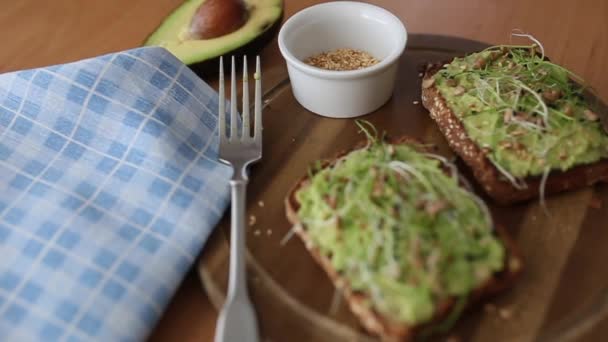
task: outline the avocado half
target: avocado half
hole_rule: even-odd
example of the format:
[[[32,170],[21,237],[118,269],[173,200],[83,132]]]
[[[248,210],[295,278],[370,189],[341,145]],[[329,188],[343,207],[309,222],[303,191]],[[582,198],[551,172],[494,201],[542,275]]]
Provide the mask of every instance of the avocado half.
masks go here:
[[[272,38],[278,29],[282,15],[282,0],[243,0],[248,14],[243,25],[234,31],[219,37],[208,39],[197,39],[192,37],[189,31],[192,20],[198,9],[206,0],[188,0],[179,7],[173,11],[147,39],[143,45],[148,46],[161,46],[167,49],[184,63],[202,71],[209,70],[213,67],[217,68],[217,57],[230,53],[235,54],[256,52]]]

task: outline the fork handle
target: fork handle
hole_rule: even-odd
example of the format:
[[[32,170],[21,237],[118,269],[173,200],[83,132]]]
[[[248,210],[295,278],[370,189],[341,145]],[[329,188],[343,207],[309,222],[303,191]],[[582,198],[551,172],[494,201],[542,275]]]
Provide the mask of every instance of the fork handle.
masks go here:
[[[258,333],[256,313],[249,298],[246,282],[245,253],[245,223],[246,189],[247,181],[246,177],[237,177],[230,181],[232,198],[231,211],[231,238],[229,279],[227,300],[220,314],[217,325],[215,342],[258,342],[259,338]]]
[[[244,179],[230,180],[232,201],[231,204],[231,213],[230,268],[229,275],[228,298],[240,295],[247,295],[245,257],[245,241],[246,237],[245,228],[245,220],[246,214],[245,210],[246,204],[246,192],[247,180]]]

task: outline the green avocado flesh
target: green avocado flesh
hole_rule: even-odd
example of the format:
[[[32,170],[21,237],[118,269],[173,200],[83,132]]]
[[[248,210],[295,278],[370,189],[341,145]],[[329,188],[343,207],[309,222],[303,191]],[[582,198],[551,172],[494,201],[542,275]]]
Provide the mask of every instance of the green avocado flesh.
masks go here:
[[[192,64],[205,61],[223,55],[246,45],[262,35],[267,30],[281,17],[282,9],[282,0],[244,0],[248,11],[248,17],[244,25],[236,31],[223,36],[211,39],[190,39],[189,34],[189,28],[193,17],[199,7],[206,0],[188,0],[170,14],[154,33],[147,39],[144,45],[162,46],[166,48],[185,64]]]
[[[552,170],[565,171],[575,166],[592,163],[608,156],[608,136],[603,130],[598,116],[583,97],[583,88],[570,79],[580,79],[562,67],[552,63],[539,56],[533,46],[496,46],[462,58],[456,58],[435,75],[435,83],[439,91],[462,122],[468,135],[478,146],[487,151],[487,156],[503,175],[513,182],[528,176],[546,175]]]
[[[404,144],[392,145],[372,140],[367,147],[350,153],[331,166],[312,172],[309,183],[295,194],[300,206],[298,213],[302,228],[307,232],[319,252],[330,260],[333,266],[349,283],[353,291],[365,294],[369,299],[366,304],[392,321],[416,324],[427,322],[433,317],[439,304],[451,298],[464,298],[504,267],[505,250],[493,232],[491,219],[482,203],[469,192],[459,186],[456,174],[445,174],[446,165],[435,156],[416,151],[416,147]]]

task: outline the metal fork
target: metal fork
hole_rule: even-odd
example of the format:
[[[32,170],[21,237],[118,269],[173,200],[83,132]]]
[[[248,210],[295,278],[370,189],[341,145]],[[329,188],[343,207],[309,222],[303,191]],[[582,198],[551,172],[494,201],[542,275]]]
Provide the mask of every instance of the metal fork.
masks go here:
[[[215,342],[237,342],[258,341],[258,330],[255,310],[249,298],[246,281],[245,256],[245,225],[246,187],[248,182],[247,169],[248,165],[262,159],[262,126],[261,81],[260,60],[258,55],[256,62],[254,112],[254,133],[251,137],[250,128],[249,99],[247,65],[246,55],[244,59],[243,74],[243,95],[241,135],[238,134],[237,121],[237,106],[235,74],[235,60],[233,55],[232,59],[231,88],[230,137],[226,133],[223,59],[220,59],[219,92],[219,129],[220,139],[219,158],[221,162],[232,166],[234,171],[230,181],[232,201],[231,208],[231,230],[229,282],[227,299],[221,312],[217,324]]]

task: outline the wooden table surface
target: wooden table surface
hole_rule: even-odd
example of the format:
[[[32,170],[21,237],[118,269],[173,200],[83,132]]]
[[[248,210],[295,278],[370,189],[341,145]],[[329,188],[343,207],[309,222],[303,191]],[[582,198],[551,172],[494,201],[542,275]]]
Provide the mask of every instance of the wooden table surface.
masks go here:
[[[555,61],[567,67],[587,80],[604,100],[608,99],[608,78],[604,77],[605,63],[608,58],[608,2],[604,0],[539,0],[535,1],[519,0],[507,1],[489,0],[375,0],[369,1],[389,9],[404,21],[409,32],[420,32],[453,35],[494,43],[507,42],[512,29],[519,29],[534,34],[543,44],[548,55]],[[125,1],[115,0],[95,1],[67,0],[42,1],[30,0],[0,0],[0,40],[2,44],[0,51],[0,72],[36,67],[72,61],[114,51],[137,47],[168,13],[182,2],[181,0],[133,0]],[[150,341],[212,341],[217,313],[202,290],[195,272],[190,272],[179,289],[161,321],[150,337]],[[314,0],[287,0],[285,6],[285,18],[306,7],[322,1]],[[262,57],[265,64],[283,63],[274,40],[265,50]],[[584,340],[598,340],[608,335],[608,318],[587,335]]]

